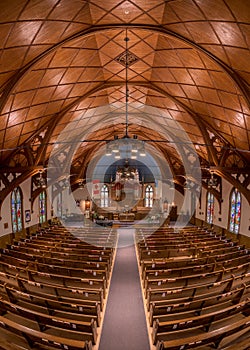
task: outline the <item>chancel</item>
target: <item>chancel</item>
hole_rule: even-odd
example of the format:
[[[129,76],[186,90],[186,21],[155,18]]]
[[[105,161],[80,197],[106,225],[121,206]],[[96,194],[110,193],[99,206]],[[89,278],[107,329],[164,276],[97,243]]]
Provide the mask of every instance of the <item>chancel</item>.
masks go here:
[[[0,41],[1,53],[0,78],[0,350],[250,350],[250,107],[249,0],[0,0]]]

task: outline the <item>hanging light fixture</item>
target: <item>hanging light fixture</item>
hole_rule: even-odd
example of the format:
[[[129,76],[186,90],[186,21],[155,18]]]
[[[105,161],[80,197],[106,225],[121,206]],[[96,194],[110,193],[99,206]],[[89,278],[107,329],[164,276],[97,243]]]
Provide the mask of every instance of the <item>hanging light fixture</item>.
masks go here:
[[[46,185],[46,181],[44,177],[43,176],[43,170],[39,170],[39,180],[38,178],[39,187],[43,188],[44,190],[47,186]]]
[[[80,189],[84,189],[84,186],[83,179],[80,179],[78,183],[79,190]]]
[[[133,181],[133,180],[138,181],[139,177],[139,175],[138,171],[135,167],[131,167],[129,164],[129,162],[127,158],[123,167],[118,168],[117,172],[116,173],[120,182]]]
[[[125,131],[124,136],[119,139],[116,134],[113,141],[106,141],[106,151],[105,153],[107,157],[113,155],[115,159],[127,158],[136,159],[139,157],[137,156],[146,157],[145,145],[145,141],[139,141],[137,135],[133,135],[133,138],[130,137],[128,132],[129,124],[128,119],[129,115],[128,108],[129,97],[128,78],[128,69],[129,65],[135,62],[133,55],[129,52],[128,48],[128,44],[129,40],[127,33],[127,28],[126,31],[126,35],[124,39],[125,43],[125,52],[116,59],[118,61],[125,66]],[[126,154],[124,157],[124,153]]]
[[[141,157],[145,157],[146,155],[145,146],[144,142],[142,142],[141,147],[139,150],[139,154]]]
[[[211,177],[208,181],[208,188],[216,188],[218,183],[217,184],[217,180],[218,179],[214,178],[214,173],[215,172],[211,171]]]

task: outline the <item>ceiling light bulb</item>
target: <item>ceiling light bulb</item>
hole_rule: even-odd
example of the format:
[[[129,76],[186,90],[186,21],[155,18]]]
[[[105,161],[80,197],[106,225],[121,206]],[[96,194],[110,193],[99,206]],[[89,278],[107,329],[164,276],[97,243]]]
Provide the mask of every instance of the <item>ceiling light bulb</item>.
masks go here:
[[[106,147],[106,151],[105,155],[107,156],[111,156],[112,155],[112,151],[111,151],[110,147]]]

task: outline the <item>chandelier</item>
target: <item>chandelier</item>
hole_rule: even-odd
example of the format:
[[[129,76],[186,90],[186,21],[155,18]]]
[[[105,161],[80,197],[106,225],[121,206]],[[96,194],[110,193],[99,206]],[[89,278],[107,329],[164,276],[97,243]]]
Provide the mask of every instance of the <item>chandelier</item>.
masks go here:
[[[139,182],[139,174],[138,169],[137,169],[134,167],[130,167],[129,164],[128,159],[126,159],[125,164],[123,167],[118,168],[118,169],[116,172],[116,182],[125,182],[132,181]]]

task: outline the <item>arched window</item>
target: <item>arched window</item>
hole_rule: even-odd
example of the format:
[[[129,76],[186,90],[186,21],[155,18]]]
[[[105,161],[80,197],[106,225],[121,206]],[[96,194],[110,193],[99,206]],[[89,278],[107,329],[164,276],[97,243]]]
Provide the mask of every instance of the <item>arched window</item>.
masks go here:
[[[237,234],[238,233],[239,233],[240,220],[241,214],[241,195],[239,191],[235,188],[234,188],[231,193],[230,200],[230,210],[229,215],[230,213],[229,224],[229,231]]]
[[[62,217],[62,192],[59,192],[57,196],[57,200],[56,198],[57,202],[56,201],[57,208],[57,215],[58,217]]]
[[[20,188],[18,187],[14,189],[11,195],[11,209],[12,227],[13,233],[21,231],[23,228],[23,222],[22,203],[22,193]]]
[[[109,192],[108,187],[107,185],[103,185],[101,189],[101,207],[108,207],[109,205]]]
[[[145,193],[145,207],[150,207],[150,209],[153,205],[153,197],[154,193],[153,188],[151,185],[147,185],[149,186],[146,186]]]
[[[214,209],[214,195],[210,192],[208,192],[207,195],[207,223],[211,224],[213,223]]]
[[[47,192],[43,191],[39,194],[39,223],[42,223],[46,222],[46,193]]]

